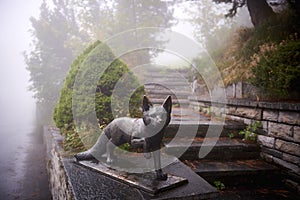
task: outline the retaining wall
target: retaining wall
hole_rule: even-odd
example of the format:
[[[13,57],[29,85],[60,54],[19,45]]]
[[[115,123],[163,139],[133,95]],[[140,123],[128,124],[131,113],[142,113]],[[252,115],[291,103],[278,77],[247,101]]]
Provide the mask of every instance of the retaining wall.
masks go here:
[[[69,200],[74,199],[73,194],[72,188],[67,175],[62,155],[64,152],[61,145],[64,137],[60,134],[58,129],[49,126],[45,126],[43,130],[44,140],[46,144],[47,160],[47,169],[49,177],[49,186],[53,199],[56,200],[64,199]]]
[[[246,124],[250,124],[254,121],[261,121],[263,126],[262,130],[258,131],[258,137],[257,141],[260,145],[261,149],[261,157],[268,162],[275,164],[283,168],[283,173],[286,178],[286,182],[291,186],[300,191],[300,114],[300,103],[265,102],[234,98],[230,99],[227,99],[227,102],[213,102],[209,99],[205,98],[195,99],[197,98],[189,98],[191,107],[201,112],[209,112],[212,114],[225,114],[227,118],[244,122]]]

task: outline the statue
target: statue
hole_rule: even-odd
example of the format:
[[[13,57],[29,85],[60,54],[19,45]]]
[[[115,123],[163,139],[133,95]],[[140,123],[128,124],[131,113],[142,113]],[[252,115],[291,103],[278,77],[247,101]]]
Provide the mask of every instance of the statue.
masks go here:
[[[146,96],[144,96],[142,109],[143,111],[143,118],[133,118],[125,117],[114,119],[104,130],[93,147],[84,152],[74,155],[77,161],[86,160],[93,160],[105,153],[107,156],[106,162],[109,164],[113,163],[116,158],[113,152],[115,147],[127,143],[136,148],[143,148],[144,156],[148,159],[153,156],[155,172],[156,172],[156,179],[161,181],[163,180],[167,180],[167,174],[162,173],[161,164],[160,147],[166,126],[170,123],[171,118],[172,104],[171,96],[167,97],[161,106],[154,106]]]

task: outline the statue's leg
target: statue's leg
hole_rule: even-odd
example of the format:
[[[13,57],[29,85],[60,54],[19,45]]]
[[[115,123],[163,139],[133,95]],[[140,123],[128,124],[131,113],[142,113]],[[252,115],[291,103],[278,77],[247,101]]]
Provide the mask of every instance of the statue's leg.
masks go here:
[[[107,161],[108,164],[110,164],[114,162],[115,157],[113,152],[114,152],[115,145],[111,142],[111,139],[106,145]]]
[[[146,159],[150,159],[151,157],[151,152],[148,151],[150,151],[149,147],[148,142],[145,138],[144,140],[143,147],[144,156]]]
[[[160,151],[159,149],[153,152],[154,164],[155,169],[156,173],[156,179],[159,180],[167,180],[168,176],[167,178],[167,174],[165,174],[162,172],[161,165]]]
[[[144,138],[136,138],[131,140],[131,145],[136,148],[141,147],[143,147],[144,156],[146,159],[150,159],[151,157],[151,153],[149,151],[147,140]]]

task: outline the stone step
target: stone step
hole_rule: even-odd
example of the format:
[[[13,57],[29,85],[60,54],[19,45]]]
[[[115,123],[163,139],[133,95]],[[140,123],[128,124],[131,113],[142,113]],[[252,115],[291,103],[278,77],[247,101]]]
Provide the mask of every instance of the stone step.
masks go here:
[[[169,140],[175,137],[179,138],[202,137],[202,138],[207,137],[228,137],[230,134],[234,138],[239,138],[243,137],[238,133],[246,127],[244,124],[233,121],[227,120],[223,123],[224,122],[210,122],[210,117],[202,115],[197,116],[193,116],[193,114],[188,113],[185,115],[184,113],[176,115],[175,112],[172,116],[172,119],[170,123],[166,128],[165,135],[163,136]],[[208,135],[208,130],[210,131]]]
[[[280,183],[277,181],[280,179],[279,174],[279,168],[267,163],[260,159],[248,159],[244,160],[224,161],[207,160],[203,160],[183,161],[188,166],[195,172],[202,177],[212,184],[215,181],[220,181],[226,185],[231,185],[229,186],[237,185],[262,184],[264,185],[267,184],[269,185],[271,180],[278,179],[278,180],[274,182]]]
[[[150,78],[162,79],[166,78],[164,79],[170,79],[179,78],[183,80],[188,80],[188,76],[184,74],[182,74],[175,72],[165,73],[163,74],[159,72],[147,72],[143,74],[143,77],[147,78],[151,79]]]
[[[259,158],[259,146],[255,143],[246,142],[240,139],[233,139],[221,137],[222,138],[193,138],[195,139],[187,138],[175,138],[170,141],[164,140],[165,146],[165,153],[176,156],[183,160],[199,160],[199,153],[201,147],[201,153],[209,152],[207,155],[205,154],[203,159],[226,160],[243,159],[255,159]]]
[[[171,90],[164,89],[158,88],[160,89],[147,89],[147,93],[151,95],[175,95]],[[191,96],[191,92],[187,90],[180,90],[178,91],[173,91],[176,92],[176,97],[177,96],[185,96],[187,100],[187,97]]]
[[[187,100],[186,99],[188,98],[186,98],[188,95],[175,94],[171,93],[163,93],[161,94],[157,93],[147,92],[147,97],[149,97],[151,99],[160,99],[165,100],[167,96],[168,98],[169,94],[172,98],[172,100],[181,99]]]
[[[150,85],[167,86],[170,87],[178,86],[182,86],[188,88],[192,87],[191,86],[189,83],[182,81],[178,81],[178,79],[167,80],[163,79],[154,79],[151,78],[143,80],[144,83],[146,83],[145,86],[146,89],[151,87],[147,86]]]
[[[189,101],[185,99],[172,99],[172,102],[173,106],[175,105],[187,107],[189,106]],[[156,99],[157,98],[151,98],[151,102],[154,104],[156,104],[160,105],[164,103],[166,97],[165,97],[161,99],[160,98]]]
[[[167,69],[163,68],[165,69],[157,68],[147,68],[144,72],[144,74],[156,74],[160,75],[177,74],[181,74],[187,76],[188,76],[189,72],[189,69]]]

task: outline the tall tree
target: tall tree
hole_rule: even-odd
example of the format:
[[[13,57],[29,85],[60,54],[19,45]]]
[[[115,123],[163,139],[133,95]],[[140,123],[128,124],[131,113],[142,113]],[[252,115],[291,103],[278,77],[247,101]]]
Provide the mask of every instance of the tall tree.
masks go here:
[[[94,42],[98,39],[102,40],[126,30],[131,29],[136,29],[151,26],[169,28],[172,24],[172,10],[169,5],[174,4],[153,0],[146,1],[138,0],[126,0],[122,1],[110,0],[92,0],[88,1],[74,0],[55,0],[49,1],[43,0],[40,10],[40,16],[37,18],[31,18],[32,30],[32,49],[24,53],[26,64],[31,76],[31,80],[32,84],[30,89],[34,92],[37,100],[41,107],[50,109],[47,113],[49,117],[58,98],[64,79],[73,59],[90,43]],[[138,42],[144,45],[162,45],[157,36],[158,32],[152,32],[134,37]],[[128,65],[135,65],[138,59],[150,60],[151,54],[150,50],[131,54],[126,59]],[[133,35],[125,39],[119,46],[125,48],[128,43],[132,42]]]
[[[59,96],[60,89],[62,86],[64,78],[74,57],[74,50],[70,47],[71,40],[75,40],[74,33],[77,29],[72,9],[68,6],[68,1],[58,0],[53,0],[53,5],[52,10],[48,5],[45,0],[44,0],[40,8],[40,16],[37,18],[30,18],[32,26],[32,48],[30,51],[24,52],[25,61],[30,74],[30,80],[32,84],[30,88],[34,93],[39,105],[45,109],[44,112],[48,115],[48,119],[50,118],[52,110]]]
[[[226,16],[231,17],[235,16],[237,12],[238,8],[240,8],[246,5],[248,9],[251,17],[252,22],[254,26],[255,27],[259,26],[262,22],[270,17],[274,16],[275,14],[270,6],[268,2],[268,0],[213,0],[214,2],[219,3],[228,3],[232,4],[232,8],[231,8]],[[298,0],[287,0],[287,2],[292,9],[293,9],[297,14],[299,18],[300,5],[300,1]]]
[[[165,41],[161,40],[156,36],[160,33],[158,29],[154,30],[155,29],[144,31],[138,31],[136,30],[151,27],[170,28],[174,24],[173,15],[172,3],[167,4],[166,2],[154,0],[124,0],[122,1],[117,1],[115,6],[116,10],[114,29],[115,33],[119,33],[127,30],[131,30],[130,37],[124,38],[123,43],[119,45],[125,45],[125,48],[133,44],[137,44],[142,47],[162,47]],[[145,63],[149,62],[154,53],[149,50],[139,50],[133,53],[124,56],[123,58],[129,66]]]
[[[236,23],[236,19],[230,19],[224,18],[224,12],[230,7],[226,5],[216,5],[210,0],[203,0],[198,2],[190,2],[191,5],[183,4],[187,7],[193,7],[193,10],[189,9],[186,9],[190,17],[189,21],[193,25],[195,38],[203,45],[205,49],[211,52],[224,46],[226,41],[232,32],[233,28]]]
[[[170,28],[174,23],[172,6],[176,2],[168,2],[153,0],[149,0],[145,1],[141,0],[124,0],[120,1],[114,0],[105,1],[101,0],[93,0],[89,1],[73,0],[73,2],[76,6],[77,9],[78,21],[80,25],[81,32],[85,33],[91,41],[108,39],[125,31],[128,31],[124,39],[119,41],[118,46],[121,49],[130,49],[130,46],[137,43],[141,46],[160,46],[165,43],[157,37],[159,31],[150,32],[142,31],[134,31],[146,27],[153,27]],[[146,62],[155,54],[148,50],[139,50],[128,54],[121,57],[130,66],[134,66],[138,63],[142,62]]]

